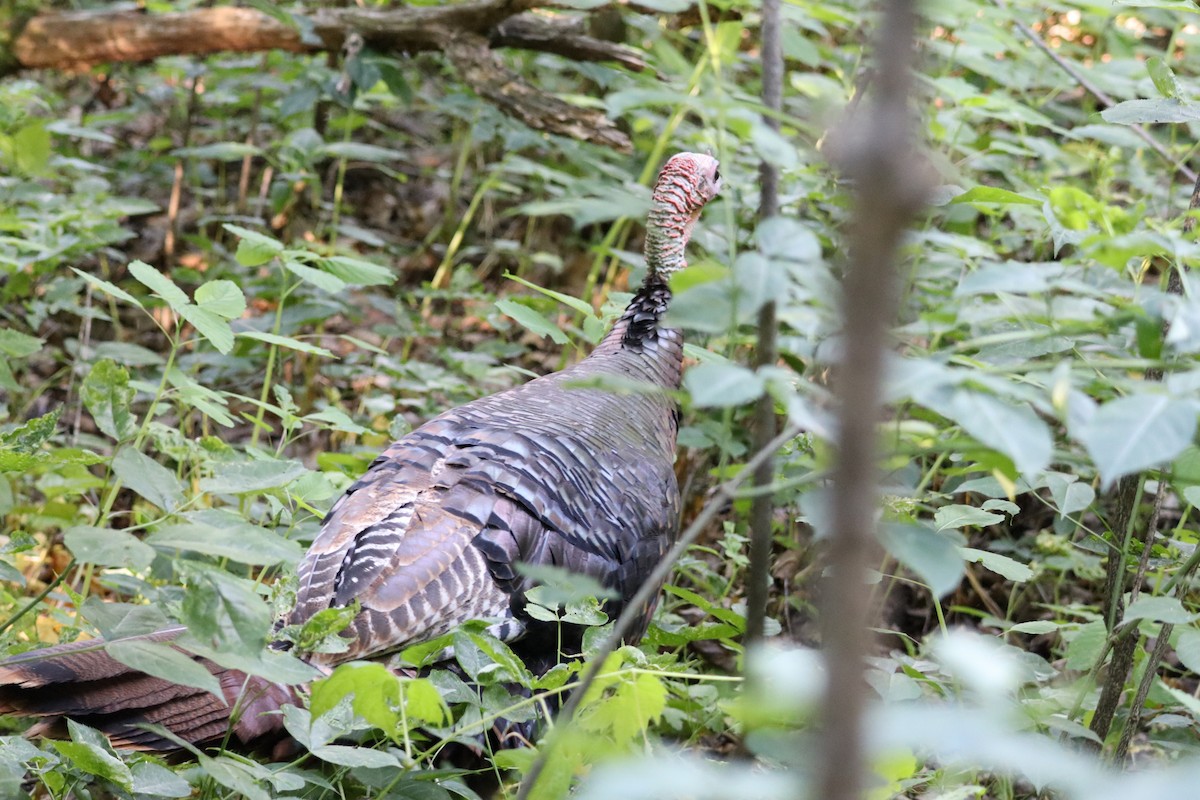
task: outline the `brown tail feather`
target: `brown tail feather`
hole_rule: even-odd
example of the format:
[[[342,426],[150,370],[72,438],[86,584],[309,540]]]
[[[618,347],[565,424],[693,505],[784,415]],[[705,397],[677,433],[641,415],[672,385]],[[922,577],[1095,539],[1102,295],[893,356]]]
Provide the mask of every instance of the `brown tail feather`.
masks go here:
[[[41,718],[29,733],[35,736],[62,736],[66,717],[95,728],[108,735],[116,746],[142,750],[169,751],[180,749],[178,744],[167,737],[141,727],[148,724],[161,726],[188,743],[202,745],[223,739],[230,731],[231,715],[237,714],[231,730],[235,739],[246,745],[256,746],[282,736],[282,719],[276,712],[286,703],[297,702],[292,688],[220,666],[200,657],[195,659],[219,679],[226,703],[212,694],[138,672],[109,656],[101,639],[31,651],[0,662],[0,713]],[[140,637],[150,641],[170,642],[184,631],[178,627]]]

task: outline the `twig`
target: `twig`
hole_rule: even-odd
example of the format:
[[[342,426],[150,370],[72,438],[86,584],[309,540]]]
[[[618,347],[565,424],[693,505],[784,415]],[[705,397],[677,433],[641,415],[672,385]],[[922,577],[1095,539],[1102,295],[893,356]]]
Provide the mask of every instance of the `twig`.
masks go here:
[[[745,641],[749,644],[761,639],[763,634],[770,577],[774,499],[770,491],[761,491],[753,497],[750,516],[750,559],[747,574],[747,617]],[[762,90],[764,106],[775,111],[782,111],[783,64],[780,31],[780,0],[764,0],[762,10]],[[758,339],[755,362],[758,368],[773,366],[777,359],[777,335],[776,302],[770,298],[758,312]],[[753,447],[756,452],[762,451],[775,434],[776,425],[775,402],[770,393],[765,391],[755,406]],[[761,189],[759,212],[759,224],[778,213],[779,168],[764,158],[759,168]],[[754,487],[769,487],[774,477],[774,460],[768,456],[760,465],[754,475]],[[769,114],[764,116],[764,123],[776,132],[781,128],[778,117]]]
[[[862,674],[869,641],[870,593],[864,590],[877,542],[874,533],[878,496],[877,438],[882,411],[883,356],[897,301],[896,256],[906,227],[923,204],[932,180],[912,142],[913,121],[909,106],[916,17],[915,0],[891,0],[885,4],[874,39],[874,91],[846,121],[828,148],[836,163],[854,180],[856,198],[848,240],[850,255],[843,282],[843,349],[835,377],[839,408],[831,508],[832,529],[826,559],[833,577],[824,588],[820,612],[826,677],[821,713],[822,731],[814,796],[827,800],[857,800],[864,791],[865,761],[863,727],[868,690]]]
[[[768,443],[767,447],[755,454],[737,474],[721,485],[628,602],[614,624],[613,630],[589,660],[587,666],[558,715],[558,728],[565,727],[572,719],[585,695],[598,676],[608,655],[617,649],[667,577],[680,557],[715,517],[735,495],[737,488],[756,471],[759,465],[800,431],[800,426],[791,425]],[[552,735],[543,741],[541,748],[521,783],[516,800],[528,800],[554,746],[556,737]]]
[[[1062,70],[1066,73],[1082,88],[1106,108],[1114,107],[1118,103],[1097,86],[1073,64],[1056,52],[1031,28],[1023,22],[1014,18],[1012,23],[1024,37],[1044,53]],[[1129,127],[1159,155],[1190,181],[1197,181],[1198,175],[1185,164],[1179,163],[1169,150],[1141,125],[1134,124]],[[1010,10],[1005,0],[991,0],[995,6],[1006,11]]]

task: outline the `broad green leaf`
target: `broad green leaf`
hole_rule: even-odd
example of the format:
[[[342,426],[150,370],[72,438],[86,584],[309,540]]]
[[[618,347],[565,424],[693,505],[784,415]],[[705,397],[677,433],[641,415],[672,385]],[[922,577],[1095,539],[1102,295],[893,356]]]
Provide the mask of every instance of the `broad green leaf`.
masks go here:
[[[751,142],[756,153],[760,156],[762,160],[775,165],[786,171],[794,168],[798,161],[798,156],[795,143],[769,127],[756,115],[751,125],[750,134]]]
[[[183,488],[175,474],[148,456],[130,447],[123,447],[112,460],[112,468],[115,474],[132,490],[165,511],[172,511],[182,503],[184,498]]]
[[[323,761],[336,765],[354,768],[388,768],[399,769],[401,765],[395,756],[387,752],[363,746],[323,745],[311,750],[310,754]]]
[[[696,407],[724,407],[744,404],[755,400],[762,395],[765,388],[765,382],[759,374],[738,364],[710,362],[695,365],[685,373],[683,383]]]
[[[0,434],[0,445],[17,453],[28,454],[34,454],[41,450],[44,444],[53,436],[63,407],[59,406],[46,414],[28,421],[12,430]]]
[[[255,156],[263,154],[261,148],[247,143],[239,142],[220,142],[199,146],[178,148],[172,151],[172,156],[229,161],[241,159],[247,156]]]
[[[333,429],[358,435],[367,434],[370,430],[354,422],[352,418],[340,409],[330,407],[306,416],[302,418],[309,422],[315,421],[328,423]]]
[[[181,607],[181,620],[187,627],[187,635],[179,641],[192,651],[191,639],[200,645],[243,656],[256,661],[261,659],[273,621],[273,612],[259,594],[255,583],[234,576],[227,572],[190,561],[176,561],[186,567],[186,589]]]
[[[136,795],[147,797],[185,798],[192,797],[192,786],[183,778],[162,765],[149,761],[138,761],[132,765],[132,792]]]
[[[251,331],[240,331],[237,336],[256,340],[302,352],[321,356],[325,358],[338,358],[335,354],[325,348],[310,344],[290,337],[264,332],[249,330]]]
[[[44,344],[44,340],[7,327],[0,328],[0,354],[15,358],[24,358],[40,351]]]
[[[71,737],[71,741],[53,741],[52,746],[78,770],[114,783],[124,789],[129,790],[132,784],[132,774],[124,762],[111,752],[102,736],[94,731],[68,719],[67,724]]]
[[[222,354],[228,354],[232,349],[234,342],[234,334],[227,321],[223,316],[199,306],[189,305],[178,309],[180,316],[195,327],[198,333],[206,339]]]
[[[232,527],[219,527],[196,523],[182,523],[161,526],[145,539],[146,545],[168,551],[189,551],[231,560],[250,565],[267,565],[279,563],[297,563],[301,555],[299,545],[264,529],[245,523]]]
[[[43,120],[35,120],[19,128],[12,136],[12,143],[15,154],[16,165],[19,171],[31,175],[39,175],[46,171],[51,153],[51,136]]]
[[[178,313],[191,303],[185,292],[175,285],[171,279],[153,267],[141,261],[134,261],[127,266],[131,275],[167,303],[170,308]]]
[[[949,539],[924,526],[898,523],[885,523],[880,530],[880,537],[885,549],[902,564],[915,572],[936,597],[942,597],[957,587],[964,573],[963,558],[958,547]]]
[[[101,432],[120,442],[132,436],[136,429],[136,423],[130,411],[130,405],[136,393],[130,385],[129,374],[127,370],[107,358],[94,364],[82,384],[80,393],[82,401]]]
[[[310,708],[314,720],[337,705],[346,697],[352,697],[352,707],[355,714],[393,738],[400,735],[401,679],[381,664],[365,662],[353,662],[338,666],[328,678],[313,684]]]
[[[1200,105],[1176,98],[1169,99],[1139,99],[1124,101],[1102,111],[1101,116],[1106,122],[1129,125],[1148,123],[1179,123],[1200,121]]]
[[[284,249],[282,243],[268,235],[235,225],[226,223],[224,229],[239,237],[239,241],[235,257],[240,264],[249,267],[258,266],[268,262]]]
[[[64,531],[64,543],[74,556],[81,562],[112,567],[127,567],[137,570],[143,570],[150,566],[156,554],[155,550],[128,531],[87,526],[75,526]]]
[[[198,758],[198,762],[204,774],[222,786],[233,792],[235,796],[244,800],[273,800],[273,795],[264,786],[259,776],[254,773],[249,765],[225,755],[214,757],[201,754]]]
[[[1153,57],[1146,60],[1147,70],[1157,90],[1166,98],[1179,98],[1184,93],[1177,77],[1162,57]]]
[[[396,150],[359,142],[348,141],[325,144],[319,149],[327,155],[337,158],[344,158],[369,162],[406,161],[410,158],[406,153]]]
[[[1140,597],[1125,610],[1124,621],[1140,619],[1146,619],[1159,622],[1177,624],[1185,624],[1195,621],[1200,615],[1189,613],[1182,605],[1179,599],[1173,597],[1159,596]]]
[[[206,310],[226,319],[236,319],[241,317],[246,309],[246,300],[242,291],[234,282],[227,280],[217,280],[205,283],[196,290],[194,299],[197,305]]]
[[[285,258],[283,262],[286,269],[294,274],[302,280],[330,294],[335,294],[345,290],[347,283],[340,278],[326,271],[312,267],[293,259]]]
[[[510,299],[499,299],[495,304],[498,310],[517,321],[521,325],[533,333],[544,336],[548,336],[557,344],[566,344],[569,340],[559,327],[539,312],[530,307]]]
[[[109,655],[121,663],[152,676],[164,679],[173,683],[197,688],[212,694],[225,704],[226,700],[216,676],[194,659],[168,644],[140,639],[126,639],[109,643],[105,648]]]
[[[1059,629],[1060,625],[1054,621],[1048,620],[1034,620],[1013,625],[1008,631],[1012,632],[1030,634],[1043,634],[1053,632]]]
[[[993,448],[1012,459],[1019,472],[1032,478],[1049,464],[1052,450],[1052,438],[1048,427],[1029,407],[1010,405],[989,394],[964,388],[954,390],[947,403],[940,400],[925,404],[959,424],[966,432],[986,446]]]
[[[1175,648],[1176,654],[1181,664],[1192,673],[1200,673],[1200,630],[1193,627],[1188,627],[1179,630]]]
[[[938,530],[953,529],[973,526],[986,527],[1004,521],[1004,515],[994,513],[970,506],[958,504],[952,504],[938,509],[935,513],[935,522]]]
[[[214,466],[215,474],[200,481],[201,491],[219,494],[243,494],[264,491],[286,487],[289,483],[310,472],[302,463],[292,460],[255,460],[238,462],[223,462]]]
[[[1034,572],[1030,567],[1007,556],[988,551],[965,547],[960,547],[960,553],[966,561],[980,564],[987,569],[1000,575],[1006,579],[1019,583],[1027,581],[1033,576]]]
[[[1162,395],[1138,394],[1113,400],[1101,406],[1077,434],[1095,463],[1105,487],[1110,486],[1120,477],[1148,468],[1163,465],[1185,450],[1191,443],[1195,433],[1197,412],[1195,403]]]
[[[972,188],[954,197],[949,203],[954,204],[995,205],[1021,205],[1042,206],[1044,198],[1019,193],[997,187],[980,185]]]
[[[343,256],[335,256],[324,259],[323,263],[327,270],[348,284],[361,286],[384,285],[390,285],[396,281],[397,275],[395,270],[360,259]]]
[[[659,719],[666,707],[667,690],[659,677],[646,673],[635,673],[622,676],[615,689],[588,704],[580,713],[578,723],[584,730],[609,734],[619,743],[627,743],[643,735],[648,725],[655,720]]]
[[[1102,653],[1106,643],[1108,635],[1105,624],[1101,619],[1083,624],[1068,642],[1066,664],[1069,669],[1081,671],[1090,670]]]

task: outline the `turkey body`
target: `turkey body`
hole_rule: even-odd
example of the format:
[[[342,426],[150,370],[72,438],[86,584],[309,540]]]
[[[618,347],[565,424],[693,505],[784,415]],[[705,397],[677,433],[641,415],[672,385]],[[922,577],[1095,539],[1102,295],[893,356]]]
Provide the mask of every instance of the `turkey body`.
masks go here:
[[[679,386],[683,341],[678,331],[643,324],[664,312],[670,292],[662,284],[645,287],[592,355],[574,366],[445,412],[390,446],[334,506],[300,567],[297,603],[287,621],[298,624],[325,608],[361,604],[351,627],[349,651],[330,656],[315,654],[309,660],[319,664],[375,656],[433,638],[470,619],[500,619],[500,638],[519,639],[534,622],[521,614],[527,584],[516,564],[552,565],[595,578],[618,595],[608,610],[616,614],[670,545],[678,526],[680,499],[673,468],[676,428],[674,400],[661,390]],[[577,385],[606,377],[643,384],[647,391],[625,394]]]
[[[557,624],[536,621],[524,613],[529,582],[517,565],[551,565],[594,578],[614,593],[606,610],[619,614],[669,547],[679,527],[680,499],[673,467],[677,421],[671,390],[679,387],[682,365],[682,334],[659,324],[671,298],[666,276],[685,266],[683,251],[701,209],[720,189],[717,161],[708,156],[681,153],[667,162],[656,186],[647,231],[647,278],[619,320],[589,356],[570,368],[445,412],[391,445],[333,506],[299,568],[296,604],[279,624],[302,624],[326,609],[357,605],[358,610],[345,632],[345,652],[297,654],[321,670],[355,659],[385,659],[405,647],[431,640],[470,619],[494,620],[493,632],[510,642],[534,672],[545,670],[579,642],[579,634],[559,637]],[[55,733],[67,717],[101,729],[118,746],[157,750],[176,749],[177,741],[142,727],[151,722],[196,745],[233,736],[250,745],[281,735],[280,706],[300,702],[295,689],[193,657],[217,677],[226,699],[133,670],[110,656],[102,639],[31,651],[0,663],[0,712],[44,717],[35,732]],[[151,641],[172,642],[184,632],[178,627],[149,635]],[[630,638],[640,638],[654,608],[640,608],[641,622]],[[613,392],[604,383],[616,384],[634,390]]]

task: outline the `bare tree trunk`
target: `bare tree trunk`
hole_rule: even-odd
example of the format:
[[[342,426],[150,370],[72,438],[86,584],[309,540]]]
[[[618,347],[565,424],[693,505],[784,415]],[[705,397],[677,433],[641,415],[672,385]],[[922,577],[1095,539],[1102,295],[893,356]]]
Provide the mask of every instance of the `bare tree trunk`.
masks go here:
[[[837,457],[833,470],[832,533],[828,554],[831,571],[821,610],[827,683],[822,708],[823,732],[816,795],[824,800],[859,800],[864,783],[863,717],[868,694],[862,671],[868,644],[869,593],[865,587],[868,569],[876,559],[875,519],[878,503],[877,433],[882,411],[882,370],[887,331],[895,313],[897,280],[896,255],[906,226],[921,206],[930,182],[912,143],[912,116],[909,109],[910,74],[916,18],[915,0],[888,0],[877,24],[872,94],[845,122],[835,160],[856,182],[856,204],[849,236],[850,258],[843,283],[844,346],[836,379],[839,413]]]

